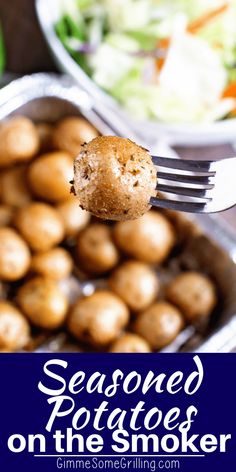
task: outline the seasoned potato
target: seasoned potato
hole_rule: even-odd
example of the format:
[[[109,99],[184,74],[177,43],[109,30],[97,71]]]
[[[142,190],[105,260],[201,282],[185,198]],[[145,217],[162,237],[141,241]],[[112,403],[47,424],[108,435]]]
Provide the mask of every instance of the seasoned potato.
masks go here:
[[[80,151],[81,145],[94,139],[98,134],[94,127],[84,119],[76,116],[72,117],[67,117],[61,120],[54,128],[52,135],[52,143],[54,148],[60,150],[68,152],[74,157],[76,157]]]
[[[24,276],[27,272],[29,268],[30,264],[30,252],[28,247],[24,240],[18,234],[15,230],[9,227],[2,227],[0,230],[0,279],[8,281],[14,281],[18,280]]]
[[[46,152],[51,149],[52,145],[52,137],[53,125],[48,123],[42,122],[35,125],[38,133],[40,146],[40,151],[42,152]]]
[[[22,311],[27,317],[31,323],[38,327],[51,330],[59,327],[64,323],[68,309],[68,301],[67,299],[60,289],[57,282],[49,278],[39,276],[32,279],[21,286],[18,292],[17,299],[19,305]]]
[[[101,218],[115,220],[124,220],[137,218],[144,214],[150,207],[150,198],[156,194],[156,171],[151,159],[149,152],[131,141],[127,139],[113,136],[102,136],[94,139],[88,144],[83,146],[79,154],[74,163],[74,182],[73,189],[75,194],[78,198],[82,208]]]
[[[66,237],[73,237],[77,235],[80,231],[86,227],[89,222],[90,218],[90,214],[79,207],[78,202],[75,196],[72,196],[64,201],[58,204],[57,209],[60,215],[63,222]]]
[[[38,274],[49,277],[53,279],[58,280],[68,277],[72,271],[73,265],[73,261],[68,251],[60,247],[56,247],[51,249],[48,251],[35,254],[32,258],[31,267],[32,271]]]
[[[157,350],[163,348],[174,340],[184,326],[183,317],[179,310],[169,303],[160,301],[154,304],[146,310],[139,314],[134,326],[134,331],[139,335],[146,339],[146,341],[150,344],[152,348]]]
[[[6,301],[0,300],[0,351],[15,351],[21,349],[28,343],[30,335],[30,330],[29,323],[19,310],[12,304]]]
[[[113,272],[108,281],[109,286],[113,292],[114,292],[128,305],[130,309],[136,312],[140,311],[148,307],[155,299],[158,293],[159,283],[155,272],[146,264],[136,261],[127,261],[122,264]]]
[[[37,131],[34,124],[26,117],[20,116],[22,117],[16,117],[2,124],[0,128],[0,167],[10,166],[14,163],[31,160],[36,154],[39,148],[39,140]]]
[[[198,319],[203,317],[204,318],[208,317],[211,313],[216,304],[217,299],[215,287],[209,278],[204,275],[197,272],[187,271],[177,276],[170,284],[167,288],[167,298],[181,310],[188,321],[193,322]]]
[[[14,211],[14,210],[11,206],[7,205],[4,205],[0,204],[0,227],[2,227],[10,225],[13,219]]]
[[[73,178],[73,161],[70,155],[64,152],[50,152],[52,153],[45,154],[41,156],[31,164],[29,169],[28,178],[30,186],[35,195],[45,200],[48,200],[52,202],[58,202],[67,198],[70,196],[70,182]]]
[[[33,250],[42,252],[50,249],[54,246],[61,242],[64,236],[64,231],[62,222],[58,213],[52,206],[44,203],[31,203],[31,204],[17,211],[15,218],[15,223],[18,229]]]
[[[165,216],[155,211],[150,211],[140,218],[132,221],[124,221],[116,223],[114,230],[114,239],[119,248],[126,254],[141,261],[152,264],[157,263],[161,263],[169,254],[175,242],[175,233],[173,228]]]
[[[117,353],[147,353],[151,352],[151,349],[149,344],[141,336],[131,333],[127,332],[123,334],[111,345],[110,350],[110,352]]]
[[[31,193],[27,184],[26,177],[26,165],[21,165],[9,169],[3,173],[1,180],[2,190],[2,199],[3,203],[16,207],[22,207],[28,204],[31,200]]]
[[[99,291],[87,297],[78,300],[74,306],[68,318],[68,329],[77,339],[97,346],[105,346],[113,341],[119,336],[121,331],[126,325],[129,319],[129,314],[128,309],[121,299],[115,295],[107,291]]]
[[[111,229],[106,224],[91,224],[80,233],[78,237],[77,248],[77,253],[78,261],[84,270],[93,273],[103,273],[113,268],[118,262],[119,258],[119,254],[117,249],[113,242],[111,235]]]

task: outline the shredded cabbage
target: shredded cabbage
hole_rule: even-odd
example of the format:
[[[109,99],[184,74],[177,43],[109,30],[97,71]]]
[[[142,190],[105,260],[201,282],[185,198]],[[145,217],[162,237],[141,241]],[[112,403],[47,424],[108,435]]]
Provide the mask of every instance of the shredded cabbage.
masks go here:
[[[77,62],[81,65],[97,84],[108,92],[133,114],[142,119],[150,118],[167,123],[182,123],[207,122],[223,119],[231,114],[235,107],[236,97],[224,97],[224,91],[229,83],[236,81],[236,0],[61,0],[61,18],[55,26],[56,32],[65,46]]]

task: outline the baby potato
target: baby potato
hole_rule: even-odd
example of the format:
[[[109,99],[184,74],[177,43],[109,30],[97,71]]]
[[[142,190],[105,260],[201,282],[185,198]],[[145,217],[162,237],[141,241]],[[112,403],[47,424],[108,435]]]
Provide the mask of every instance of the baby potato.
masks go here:
[[[69,153],[74,157],[76,157],[80,151],[81,145],[92,140],[94,138],[98,136],[98,132],[96,130],[89,122],[84,119],[80,117],[75,116],[71,116],[63,119],[59,121],[54,128],[52,135],[52,143],[54,148],[60,150],[65,151]]]
[[[121,251],[130,256],[141,261],[152,264],[163,262],[169,254],[175,242],[175,233],[173,228],[166,217],[156,211],[150,211],[140,218],[132,221],[122,221],[115,224],[114,229],[114,239]]]
[[[121,331],[127,324],[129,320],[129,313],[127,307],[120,298],[108,291],[99,291],[87,297],[80,299],[76,302],[69,315],[68,320],[68,328],[72,335],[79,340],[99,347],[105,346],[113,341],[119,336]]]
[[[37,154],[39,147],[39,139],[37,131],[32,121],[25,117],[19,116],[20,117],[15,117],[4,123],[2,125],[0,128],[0,167],[10,166],[14,163],[25,161],[29,161],[31,159]]]
[[[67,299],[59,287],[57,282],[47,277],[42,277],[38,276],[30,280],[20,287],[17,296],[17,300],[20,307],[23,312],[32,324],[40,328],[51,330],[58,328],[64,323],[67,314],[68,306],[68,301]]]
[[[0,230],[0,279],[7,281],[15,281],[21,279],[27,272],[29,268],[30,264],[30,252],[28,247],[24,240],[20,236],[15,230],[9,227],[2,227]]]
[[[110,352],[117,353],[147,353],[151,352],[151,349],[149,344],[141,336],[131,333],[126,332],[121,335],[116,341],[114,341],[110,348]]]
[[[128,139],[112,136],[99,136],[83,146],[78,156],[74,162],[74,178],[73,191],[78,198],[82,208],[90,212],[94,215],[100,218],[114,220],[125,220],[138,218],[150,209],[150,198],[156,195],[156,171],[149,152]]]
[[[80,231],[86,227],[89,222],[90,218],[90,214],[79,207],[77,198],[71,195],[68,199],[58,204],[57,209],[63,222],[66,237],[73,237],[77,235]]]
[[[2,174],[1,182],[2,188],[2,199],[3,203],[16,207],[22,207],[28,204],[31,200],[31,193],[27,184],[26,175],[26,166],[20,165],[9,169]]]
[[[110,227],[104,224],[98,224],[91,224],[79,234],[77,243],[76,252],[79,263],[85,271],[97,274],[100,274],[112,269],[118,263],[119,257],[119,253],[112,239]]]
[[[15,217],[15,225],[28,243],[32,250],[37,251],[47,251],[61,242],[64,236],[64,231],[62,222],[58,213],[52,206],[44,203],[38,203],[36,202],[18,210]]]
[[[71,274],[73,266],[73,261],[68,251],[60,247],[56,247],[49,250],[49,251],[38,253],[32,256],[31,267],[32,271],[38,274],[43,276],[47,276],[53,279],[58,280],[66,278]]]
[[[118,295],[128,306],[132,311],[137,312],[145,309],[153,302],[157,295],[159,287],[159,283],[155,272],[146,264],[136,261],[126,261],[117,268],[111,275],[108,281],[110,289]]]
[[[2,227],[10,225],[13,219],[14,211],[14,210],[11,206],[7,205],[4,205],[0,204],[0,227]]]
[[[177,336],[183,327],[184,325],[183,317],[179,310],[169,303],[161,301],[154,304],[146,310],[138,315],[138,317],[134,325],[134,332],[146,339],[153,349],[157,350],[161,349],[173,341]]]
[[[209,278],[204,275],[194,271],[187,271],[176,276],[167,288],[166,294],[167,298],[181,310],[185,317],[189,322],[193,322],[201,318],[207,318],[211,313],[216,304],[217,300],[216,290],[215,287]]]
[[[30,336],[30,330],[29,323],[19,310],[11,303],[0,299],[0,351],[15,351],[21,349],[28,343]]]
[[[58,202],[67,198],[70,196],[70,182],[73,178],[73,161],[71,156],[64,152],[51,152],[41,156],[32,163],[29,169],[28,178],[31,189],[37,197],[53,202]]]
[[[40,150],[41,152],[45,152],[51,149],[52,145],[51,141],[52,139],[52,135],[53,125],[48,123],[42,122],[35,125],[38,133],[40,146]]]

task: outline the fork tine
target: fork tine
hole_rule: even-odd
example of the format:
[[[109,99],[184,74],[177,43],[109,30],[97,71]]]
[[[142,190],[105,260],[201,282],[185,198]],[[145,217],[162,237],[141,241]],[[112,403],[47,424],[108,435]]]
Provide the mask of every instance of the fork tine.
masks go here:
[[[213,175],[216,173],[210,170],[212,162],[214,161],[209,161],[205,160],[201,161],[190,160],[186,160],[174,158],[167,158],[160,156],[152,156],[152,160],[154,164],[158,166],[176,169],[188,171],[193,171],[201,173],[201,172]]]
[[[212,200],[211,198],[206,196],[206,190],[203,188],[194,188],[196,189],[183,187],[178,186],[174,186],[162,184],[157,184],[157,190],[161,191],[162,192],[185,196],[190,197],[200,198],[205,200],[206,201]],[[215,187],[212,184],[211,188]]]
[[[198,203],[194,202],[178,201],[164,199],[160,199],[152,197],[150,200],[150,204],[157,207],[170,210],[181,211],[192,213],[204,213],[206,210],[206,205],[207,204],[198,202]]]
[[[198,184],[204,185],[207,188],[211,188],[212,178],[212,176],[203,176],[191,175],[173,174],[162,172],[157,172],[157,178],[159,182],[159,179],[170,180],[175,182],[176,181],[181,183]]]

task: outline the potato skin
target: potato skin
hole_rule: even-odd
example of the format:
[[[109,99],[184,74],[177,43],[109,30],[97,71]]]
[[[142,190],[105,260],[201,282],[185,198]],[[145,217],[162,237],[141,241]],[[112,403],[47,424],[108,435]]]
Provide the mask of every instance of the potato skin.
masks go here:
[[[42,152],[46,152],[50,150],[52,146],[52,137],[53,125],[45,122],[41,122],[41,123],[36,124],[36,127],[38,134],[40,146],[40,151]]]
[[[29,340],[30,336],[30,329],[29,324],[27,320],[19,310],[11,303],[6,301],[0,300],[0,351],[15,351],[21,349],[26,345]]]
[[[126,261],[113,271],[108,281],[110,289],[120,297],[128,306],[132,311],[137,312],[145,309],[154,301],[158,293],[159,283],[155,272],[146,264],[136,261]]]
[[[125,332],[127,333],[122,334],[111,346],[109,352],[118,353],[147,353],[151,352],[151,350],[150,346],[146,341],[145,339],[140,336],[133,333]]]
[[[134,332],[146,339],[153,349],[158,350],[164,347],[173,341],[179,333],[184,325],[183,317],[179,310],[169,303],[160,301],[154,304],[142,313],[140,313],[134,325]]]
[[[26,174],[27,170],[25,165],[21,165],[9,169],[5,171],[2,175],[1,181],[2,189],[2,199],[3,203],[14,206],[14,207],[19,208],[25,206],[30,203],[32,196],[29,188],[27,184]]]
[[[0,227],[9,226],[13,220],[14,210],[11,206],[7,205],[4,205],[0,204]]]
[[[19,117],[15,117],[7,122],[3,123],[0,129],[0,167],[10,166],[14,163],[31,160],[37,153],[39,149],[39,140],[37,131],[32,121],[25,117],[21,116]]]
[[[17,232],[13,229],[9,227],[2,227],[0,230],[0,279],[7,281],[15,281],[20,279],[25,276],[29,268],[30,264],[30,258],[31,258],[29,249],[26,243]]]
[[[28,206],[18,210],[15,216],[15,225],[19,231],[28,243],[32,250],[37,251],[47,251],[61,242],[64,236],[64,231],[62,222],[57,211],[50,205],[42,203],[32,203]]]
[[[167,288],[166,293],[167,298],[182,311],[186,319],[190,322],[194,322],[200,319],[209,317],[217,301],[216,289],[210,279],[204,275],[193,271],[187,271],[176,276]]]
[[[23,284],[18,291],[17,298],[18,303],[22,311],[32,324],[40,328],[52,330],[58,328],[64,323],[68,309],[68,301],[60,289],[56,281],[46,277],[36,277]]]
[[[104,224],[98,224],[91,224],[79,234],[77,243],[76,252],[79,264],[85,271],[96,274],[101,274],[110,270],[115,266],[116,266],[119,260],[119,253],[112,239],[110,227]]]
[[[64,152],[51,152],[41,156],[31,164],[28,174],[28,179],[30,187],[36,196],[51,202],[58,202],[64,200],[70,196],[70,182],[73,178],[73,161],[70,155]]]
[[[47,276],[53,279],[58,280],[66,278],[71,274],[73,266],[73,261],[68,251],[60,247],[56,247],[51,249],[48,251],[35,254],[32,258],[31,265],[31,270],[36,273],[43,276]]]
[[[156,171],[151,159],[150,153],[128,139],[112,136],[102,136],[94,139],[83,146],[80,153],[74,162],[74,183],[73,187],[75,194],[79,199],[82,208],[90,212],[94,215],[100,218],[114,220],[125,220],[138,218],[150,209],[150,198],[156,195]]]
[[[163,262],[169,254],[175,242],[175,233],[173,228],[165,216],[155,211],[150,211],[140,218],[133,221],[124,221],[116,223],[114,227],[114,239],[120,250],[131,257],[150,264],[154,264]]]
[[[79,206],[77,198],[74,196],[72,196],[58,204],[57,209],[59,213],[63,223],[66,237],[73,237],[77,235],[80,231],[86,227],[89,222],[90,218],[90,214],[84,210],[82,210]]]
[[[122,301],[120,298],[108,291],[99,291],[87,297],[78,300],[72,309],[68,319],[68,328],[72,335],[79,340],[100,347],[105,346],[113,341],[119,336],[121,331],[126,325],[129,319],[129,314],[127,306]]]
[[[73,116],[67,117],[59,121],[56,125],[53,130],[52,137],[52,144],[54,148],[60,150],[65,151],[69,153],[74,157],[76,157],[80,151],[81,145],[94,139],[98,134],[94,127],[84,119],[80,117]]]

